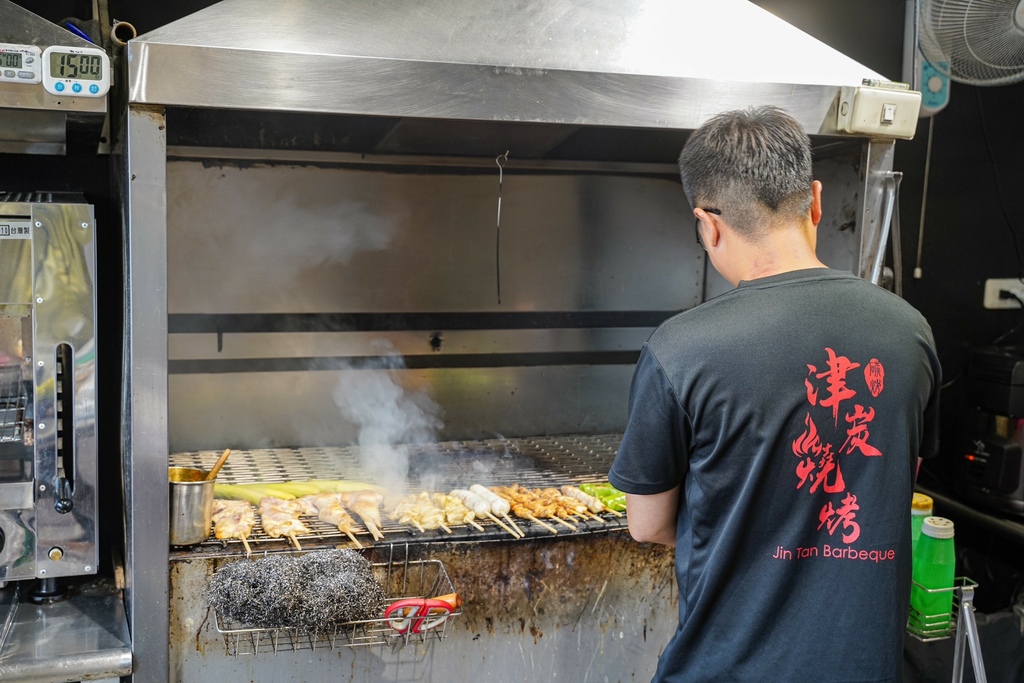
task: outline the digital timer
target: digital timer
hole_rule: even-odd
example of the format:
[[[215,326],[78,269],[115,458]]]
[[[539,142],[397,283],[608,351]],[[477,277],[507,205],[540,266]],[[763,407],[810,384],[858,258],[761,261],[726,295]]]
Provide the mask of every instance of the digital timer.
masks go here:
[[[41,79],[41,53],[40,48],[30,45],[0,43],[0,82],[27,84],[38,84]]]
[[[97,48],[81,47],[51,46],[42,52],[43,73],[42,82],[45,89],[52,94],[80,97],[103,97],[108,92],[110,84],[110,65],[109,58],[105,52]]]

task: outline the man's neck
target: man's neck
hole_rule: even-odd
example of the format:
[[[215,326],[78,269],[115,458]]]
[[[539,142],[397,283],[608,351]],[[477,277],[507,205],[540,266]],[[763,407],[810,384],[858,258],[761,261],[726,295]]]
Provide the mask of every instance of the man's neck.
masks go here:
[[[753,280],[798,270],[828,267],[817,258],[811,236],[802,228],[795,228],[790,229],[774,230],[756,243],[745,243],[741,248],[743,253],[733,262],[737,265],[735,275],[737,281]]]

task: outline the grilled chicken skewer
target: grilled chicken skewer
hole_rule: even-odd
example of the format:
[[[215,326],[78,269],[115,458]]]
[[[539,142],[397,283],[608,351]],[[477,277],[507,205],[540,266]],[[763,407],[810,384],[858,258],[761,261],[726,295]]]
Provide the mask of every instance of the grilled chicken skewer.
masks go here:
[[[395,502],[390,502],[385,506],[391,508],[388,512],[388,517],[402,524],[407,524],[413,526],[420,532],[426,531],[415,513],[415,501],[407,497]]]
[[[456,489],[451,491],[449,495],[459,499],[480,518],[488,517],[503,529],[512,535],[516,538],[520,538],[521,535],[505,524],[492,513],[490,504],[480,496],[468,490],[462,489]]]
[[[498,487],[494,489],[495,493],[508,501],[512,506],[512,510],[517,516],[529,519],[525,514],[530,514],[534,519],[542,517],[551,519],[576,532],[578,528],[563,519],[568,514],[563,510],[559,509],[558,505],[544,500],[534,492],[514,484],[510,487]],[[552,529],[549,525],[541,524],[547,528]]]
[[[389,514],[390,518],[405,524],[410,524],[421,530],[441,528],[448,533],[452,533],[450,528],[445,523],[444,511],[433,504],[428,493],[424,492],[407,496],[399,501]]]
[[[604,524],[604,520],[591,513],[585,504],[576,499],[566,495],[551,486],[540,490],[538,495],[543,499],[553,502],[562,510],[569,514],[596,520]]]
[[[534,522],[548,530],[553,534],[557,534],[558,533],[557,529],[542,521],[533,514],[533,509],[520,502],[517,501],[510,503],[511,511],[517,516]]]
[[[383,497],[379,492],[369,490],[351,492],[342,494],[341,500],[344,507],[359,516],[376,541],[384,538],[381,528],[382,524],[380,513],[380,506],[383,501]]]
[[[354,534],[359,532],[355,521],[344,508],[341,501],[341,493],[321,493],[302,497],[298,500],[302,503],[308,503],[315,509],[317,518],[322,521],[335,526],[349,537],[354,544],[359,548],[363,547]]]
[[[568,518],[574,518],[574,510],[567,505],[557,490],[553,488],[543,490],[523,488],[516,483],[504,490],[507,494],[531,508],[536,516],[549,518],[574,531],[578,530],[576,526],[567,522]]]
[[[247,557],[251,556],[251,549],[247,540],[255,523],[255,513],[251,505],[247,501],[225,500],[215,499],[213,505],[214,536],[218,539],[238,538],[245,548]]]
[[[296,537],[299,534],[307,534],[311,533],[307,526],[298,519],[303,510],[303,506],[295,501],[266,497],[260,500],[259,511],[263,527],[271,538],[287,537],[299,551],[301,547]]]
[[[434,493],[431,498],[434,505],[444,511],[445,517],[448,524],[454,525],[468,524],[483,532],[484,528],[474,521],[475,516],[475,512],[465,505],[463,501],[452,495],[448,495],[441,493]]]

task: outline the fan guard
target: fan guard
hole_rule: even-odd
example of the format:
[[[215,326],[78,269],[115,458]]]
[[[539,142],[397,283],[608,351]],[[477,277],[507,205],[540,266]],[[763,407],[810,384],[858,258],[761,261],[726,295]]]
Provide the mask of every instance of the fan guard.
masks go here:
[[[921,31],[920,48],[925,57],[934,68],[955,81],[976,85],[1003,85],[1024,80],[1024,0],[922,0],[920,20]]]

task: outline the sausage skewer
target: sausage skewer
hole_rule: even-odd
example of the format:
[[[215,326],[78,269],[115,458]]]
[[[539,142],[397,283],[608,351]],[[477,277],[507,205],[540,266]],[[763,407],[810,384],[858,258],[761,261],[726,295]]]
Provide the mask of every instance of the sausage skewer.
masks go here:
[[[521,538],[521,535],[505,524],[492,513],[490,504],[480,496],[468,490],[462,489],[456,489],[451,491],[449,495],[456,497],[460,500],[477,515],[481,518],[488,517],[503,529],[509,533],[515,538]]]
[[[526,536],[522,530],[507,514],[511,511],[509,502],[486,487],[478,484],[475,484],[470,487],[470,491],[481,497],[490,504],[492,513],[502,515],[507,522],[519,533],[520,537]]]

